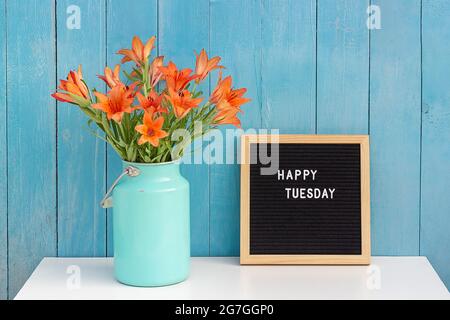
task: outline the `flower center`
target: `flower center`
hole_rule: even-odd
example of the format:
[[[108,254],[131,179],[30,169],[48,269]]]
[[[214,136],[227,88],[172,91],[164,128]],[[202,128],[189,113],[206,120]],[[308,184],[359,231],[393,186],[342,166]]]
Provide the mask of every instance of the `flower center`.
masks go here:
[[[147,135],[149,136],[153,136],[154,134],[154,130],[150,128],[150,129],[147,130]]]

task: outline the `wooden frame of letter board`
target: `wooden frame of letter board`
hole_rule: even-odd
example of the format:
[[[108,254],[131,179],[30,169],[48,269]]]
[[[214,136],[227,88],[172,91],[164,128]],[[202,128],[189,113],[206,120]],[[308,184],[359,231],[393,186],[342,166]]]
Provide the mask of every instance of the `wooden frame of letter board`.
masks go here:
[[[369,137],[366,135],[256,135],[243,135],[241,142],[241,217],[240,264],[295,264],[318,265],[324,264],[347,265],[366,265],[370,263],[370,183]],[[360,144],[361,186],[361,255],[326,255],[322,254],[306,255],[284,255],[264,254],[250,255],[250,248],[250,143],[269,143],[273,141],[277,143],[312,144]]]

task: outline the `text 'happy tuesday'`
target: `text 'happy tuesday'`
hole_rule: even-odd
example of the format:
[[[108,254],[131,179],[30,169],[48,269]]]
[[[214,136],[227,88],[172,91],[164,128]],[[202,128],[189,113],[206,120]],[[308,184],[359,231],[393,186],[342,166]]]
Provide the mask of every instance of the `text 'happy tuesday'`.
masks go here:
[[[336,189],[334,188],[320,188],[292,187],[286,187],[285,190],[287,199],[322,199],[326,200],[328,199],[332,200],[334,197]],[[302,169],[286,170],[282,169],[277,171],[277,175],[278,181],[316,181],[318,174],[318,170],[312,169]]]

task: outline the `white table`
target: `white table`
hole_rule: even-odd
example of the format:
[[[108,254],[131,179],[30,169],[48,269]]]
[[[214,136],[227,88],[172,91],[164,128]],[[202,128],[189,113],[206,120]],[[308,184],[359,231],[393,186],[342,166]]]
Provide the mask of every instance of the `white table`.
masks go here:
[[[44,258],[15,299],[450,299],[449,293],[428,261],[426,257],[374,257],[370,266],[240,266],[237,258],[192,258],[191,275],[187,281],[172,286],[152,288],[139,288],[122,285],[113,278],[113,260],[109,258]]]

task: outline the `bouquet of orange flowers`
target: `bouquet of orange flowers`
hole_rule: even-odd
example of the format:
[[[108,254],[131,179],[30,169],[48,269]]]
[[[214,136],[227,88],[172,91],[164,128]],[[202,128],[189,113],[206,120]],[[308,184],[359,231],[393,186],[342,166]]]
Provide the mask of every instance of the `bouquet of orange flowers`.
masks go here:
[[[179,69],[173,62],[163,65],[164,57],[159,56],[150,61],[151,52],[154,48],[155,37],[150,38],[145,45],[138,37],[133,37],[132,48],[119,50],[118,54],[123,55],[122,64],[133,61],[134,65],[131,72],[122,72],[128,81],[122,82],[120,75],[121,65],[116,65],[113,69],[106,67],[103,75],[97,76],[105,82],[109,90],[105,93],[89,89],[83,78],[81,67],[76,71],[70,71],[66,80],[61,80],[57,92],[51,95],[57,100],[77,105],[89,118],[89,127],[95,123],[104,134],[98,135],[94,129],[93,134],[109,143],[124,161],[146,163],[156,163],[176,160],[182,156],[185,149],[191,141],[202,136],[219,125],[230,124],[240,127],[238,116],[241,106],[250,100],[244,97],[246,88],[233,89],[231,76],[223,78],[220,70],[217,84],[210,97],[206,101],[197,86],[206,79],[211,71],[223,69],[219,64],[221,57],[214,57],[209,59],[204,49],[197,55],[195,69]],[[188,134],[180,141],[170,138],[178,129]],[[200,131],[194,127],[201,127]]]

